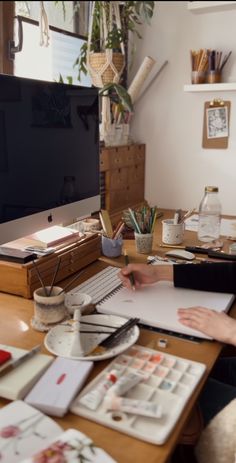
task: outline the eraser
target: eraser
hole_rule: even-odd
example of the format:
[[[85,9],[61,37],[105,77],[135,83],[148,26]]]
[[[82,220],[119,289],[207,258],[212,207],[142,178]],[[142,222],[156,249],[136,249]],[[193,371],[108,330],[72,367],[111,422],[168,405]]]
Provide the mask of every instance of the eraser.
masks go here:
[[[168,347],[167,346],[167,342],[168,343],[167,339],[164,339],[162,338],[158,340],[158,346],[164,348]]]

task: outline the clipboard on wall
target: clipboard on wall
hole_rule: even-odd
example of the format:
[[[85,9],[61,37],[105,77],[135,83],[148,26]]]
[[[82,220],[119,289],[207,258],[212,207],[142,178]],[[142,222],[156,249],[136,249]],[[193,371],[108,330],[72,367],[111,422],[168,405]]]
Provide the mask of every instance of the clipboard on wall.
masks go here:
[[[228,147],[229,132],[230,112],[231,102],[218,99],[213,99],[215,100],[205,102],[204,107],[203,133],[202,146],[203,148],[212,149],[227,149]]]

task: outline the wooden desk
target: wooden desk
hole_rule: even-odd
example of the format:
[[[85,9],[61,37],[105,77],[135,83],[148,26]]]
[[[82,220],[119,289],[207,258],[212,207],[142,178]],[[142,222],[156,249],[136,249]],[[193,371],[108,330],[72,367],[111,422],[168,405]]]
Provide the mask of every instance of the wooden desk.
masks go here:
[[[178,442],[181,432],[195,402],[223,346],[217,342],[204,341],[200,343],[195,343],[170,336],[165,336],[168,340],[168,345],[164,352],[205,363],[208,368],[201,382],[191,398],[174,431],[166,443],[161,446],[153,445],[120,433],[84,418],[68,413],[64,418],[54,419],[65,429],[72,427],[79,429],[93,439],[95,443],[104,449],[119,463],[143,463],[144,459],[150,463],[166,463]],[[0,342],[18,347],[29,349],[35,345],[43,342],[44,334],[33,330],[30,325],[30,321],[33,314],[33,301],[16,296],[0,293]],[[142,329],[138,343],[142,345],[149,345],[153,348],[161,349],[156,345],[160,334]],[[104,258],[88,266],[81,278],[81,282],[101,270],[106,264],[110,263],[109,259]],[[131,261],[146,262],[146,255],[136,255],[134,240],[126,240],[125,245]],[[154,245],[152,254],[164,254],[165,250],[157,247],[160,242],[161,224],[161,218],[157,223],[155,232]],[[109,361],[96,362],[89,381],[105,367]],[[191,232],[186,232],[185,244],[196,244],[195,234]],[[116,266],[124,266],[123,256],[112,261]],[[0,399],[0,406],[6,405],[9,401]],[[230,313],[236,316],[236,303]],[[165,217],[171,216],[171,212],[166,211]],[[43,352],[47,352],[44,347]]]

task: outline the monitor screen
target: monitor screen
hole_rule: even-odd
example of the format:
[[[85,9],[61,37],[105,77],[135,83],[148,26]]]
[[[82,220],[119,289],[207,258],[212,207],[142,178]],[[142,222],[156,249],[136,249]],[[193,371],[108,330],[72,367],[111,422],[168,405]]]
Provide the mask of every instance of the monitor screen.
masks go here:
[[[0,75],[0,244],[7,242],[26,235],[40,229],[57,224],[67,225],[78,219],[89,215],[100,208],[99,163],[99,113],[98,90],[94,88],[48,82],[5,75]]]

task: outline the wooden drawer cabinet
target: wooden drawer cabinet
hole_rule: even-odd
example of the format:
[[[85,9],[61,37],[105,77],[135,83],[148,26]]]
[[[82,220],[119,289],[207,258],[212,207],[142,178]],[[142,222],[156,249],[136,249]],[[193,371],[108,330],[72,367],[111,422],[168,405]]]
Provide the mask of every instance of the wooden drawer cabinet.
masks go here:
[[[107,189],[111,191],[115,190],[119,190],[127,187],[129,180],[129,171],[128,167],[122,167],[124,168],[115,169],[111,170],[109,177],[107,180]]]
[[[116,213],[130,207],[136,206],[144,201],[145,158],[145,144],[134,144],[132,145],[113,147],[108,147],[102,148],[100,158],[101,186],[101,198],[102,208],[107,210],[111,216]]]
[[[45,285],[51,285],[52,280],[58,261],[59,256],[61,260],[60,268],[55,281],[55,285],[61,281],[69,277],[83,268],[93,262],[101,256],[101,241],[100,236],[95,235],[76,243],[68,245],[63,248],[58,249],[55,253],[37,259],[37,266],[43,281]],[[32,262],[23,265],[11,262],[0,261],[0,291],[25,297],[26,298],[32,298],[34,290],[40,286],[36,269]]]
[[[144,164],[142,163],[136,163],[133,167],[132,165],[128,171],[128,180],[129,184],[135,183],[139,183],[139,185],[144,185],[144,176],[145,172],[144,171]]]

